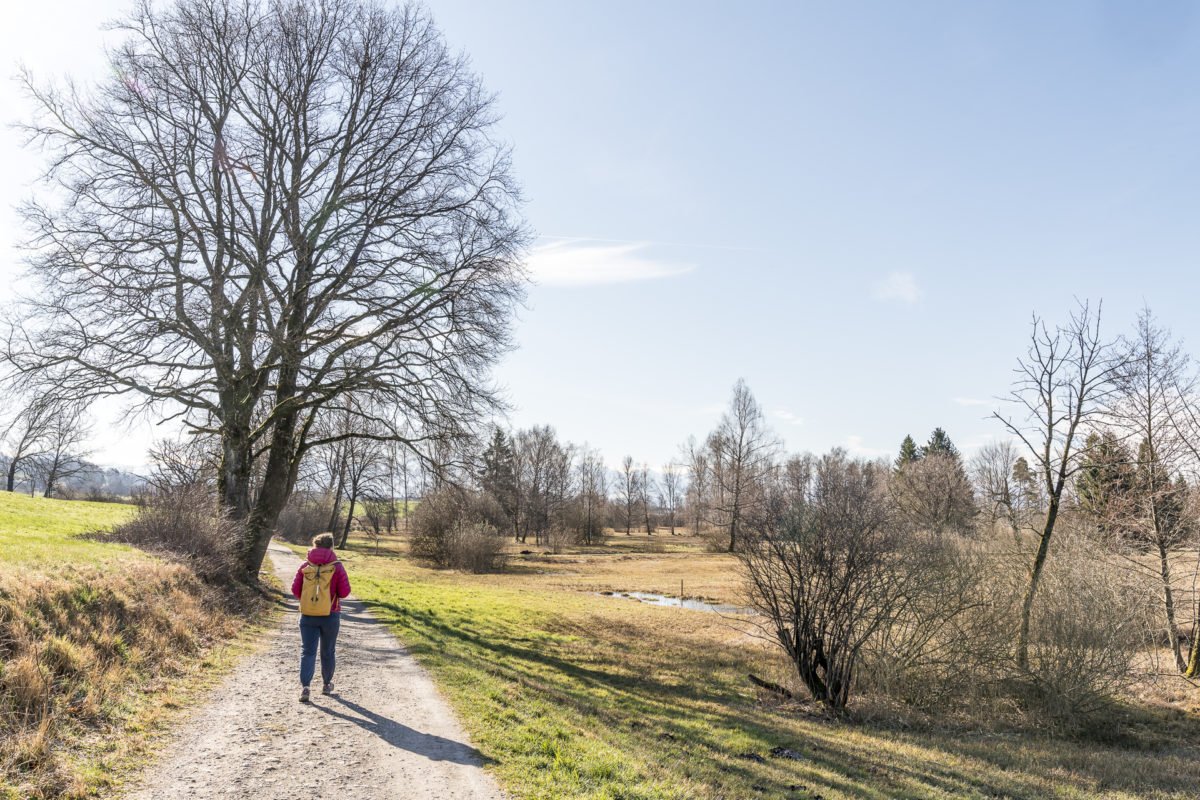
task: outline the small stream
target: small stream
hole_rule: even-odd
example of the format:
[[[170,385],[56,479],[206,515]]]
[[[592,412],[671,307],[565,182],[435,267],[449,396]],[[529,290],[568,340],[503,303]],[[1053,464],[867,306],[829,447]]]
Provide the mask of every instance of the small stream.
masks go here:
[[[754,613],[753,610],[727,604],[706,602],[696,599],[673,597],[660,594],[644,592],[617,592],[615,593],[598,593],[607,597],[634,599],[648,604],[669,607],[678,607],[687,609],[713,612],[728,615],[746,615]]]

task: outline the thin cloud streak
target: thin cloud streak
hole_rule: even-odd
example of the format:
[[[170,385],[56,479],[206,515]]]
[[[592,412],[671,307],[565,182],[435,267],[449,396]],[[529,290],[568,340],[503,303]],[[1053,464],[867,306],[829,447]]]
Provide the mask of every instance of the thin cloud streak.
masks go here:
[[[665,261],[642,254],[648,243],[611,244],[579,242],[562,242],[532,248],[527,261],[527,267],[534,282],[540,285],[564,287],[573,287],[631,282],[661,279],[679,276],[692,270],[694,265]]]
[[[779,252],[776,248],[759,247],[739,245],[733,245],[647,240],[632,240],[612,238],[580,237],[563,235],[540,234],[538,238],[571,243],[592,242],[653,246],[676,247],[772,253]]]
[[[789,411],[780,409],[773,412],[772,416],[775,418],[792,425],[803,425],[805,420],[801,417],[796,415]]]
[[[850,435],[845,438],[842,445],[850,455],[868,458],[875,458],[883,456],[890,455],[891,451],[867,447],[863,446],[863,437],[859,435]]]
[[[916,303],[923,294],[917,285],[915,278],[911,273],[901,272],[890,272],[886,279],[876,283],[873,288],[873,296],[880,301],[897,301],[909,304]]]

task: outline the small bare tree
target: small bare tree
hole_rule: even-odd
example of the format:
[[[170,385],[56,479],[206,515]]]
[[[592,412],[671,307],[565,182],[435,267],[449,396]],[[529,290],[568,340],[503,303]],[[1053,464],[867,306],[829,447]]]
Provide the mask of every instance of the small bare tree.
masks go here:
[[[638,470],[637,487],[637,503],[641,509],[645,528],[648,535],[654,532],[651,520],[651,513],[652,499],[656,491],[656,483],[653,477],[649,472],[647,464],[643,463]]]
[[[709,437],[707,444],[714,469],[713,476],[718,486],[714,506],[722,525],[728,533],[730,553],[736,550],[739,532],[745,518],[758,512],[758,507],[764,500],[763,482],[777,455],[779,444],[773,433],[767,428],[762,410],[744,381],[739,379],[734,387],[728,410],[724,413],[718,426]]]
[[[17,410],[8,424],[0,438],[6,445],[8,461],[6,479],[6,491],[14,492],[21,467],[44,453],[48,437],[56,417],[59,401],[52,395],[31,396],[23,405],[16,405]]]
[[[682,469],[676,462],[670,462],[662,466],[662,498],[661,503],[667,514],[671,536],[676,535],[676,517],[684,496],[683,475]]]
[[[35,472],[42,483],[45,497],[50,498],[61,482],[68,481],[89,468],[86,459],[90,452],[87,448],[87,443],[92,431],[84,403],[57,403],[50,418],[44,440],[44,451],[33,460]]]
[[[608,489],[607,469],[599,452],[585,446],[581,451],[576,468],[578,492],[577,507],[577,524],[579,539],[583,544],[592,545],[600,543],[603,537],[603,530]]]
[[[1003,522],[1015,537],[1027,522],[1022,512],[1024,507],[1021,497],[1022,490],[1014,473],[1017,459],[1017,449],[1009,439],[984,445],[970,461],[969,469],[982,511],[991,525]]]
[[[693,435],[682,448],[687,466],[687,487],[686,498],[693,522],[693,533],[699,535],[702,531],[703,522],[708,513],[712,475],[707,448],[698,446]]]
[[[1112,345],[1100,337],[1100,309],[1093,312],[1087,304],[1080,304],[1066,324],[1051,330],[1042,319],[1034,316],[1030,344],[1026,356],[1019,360],[1010,400],[1018,409],[1016,417],[995,413],[994,417],[1027,448],[1034,468],[1044,486],[1047,508],[1024,592],[1016,648],[1016,660],[1019,667],[1027,667],[1030,620],[1038,586],[1060,510],[1064,491],[1078,468],[1082,449],[1079,439],[1103,408],[1113,389],[1112,380],[1120,364]]]
[[[1138,539],[1151,543],[1158,557],[1158,579],[1169,644],[1180,673],[1187,670],[1177,624],[1176,590],[1170,557],[1172,549],[1182,542],[1190,526],[1182,524],[1182,492],[1174,481],[1189,454],[1187,444],[1171,420],[1182,417],[1184,400],[1175,390],[1185,379],[1190,360],[1179,344],[1172,341],[1170,333],[1156,323],[1149,309],[1142,309],[1133,335],[1122,339],[1123,354],[1115,378],[1115,389],[1106,410],[1107,422],[1119,432],[1129,448],[1137,447],[1136,463],[1130,471],[1132,482],[1124,522],[1139,533]]]
[[[347,517],[341,534],[339,547],[345,548],[354,518],[356,506],[364,496],[374,496],[381,470],[384,465],[382,449],[378,441],[364,438],[353,438],[346,440],[347,457],[346,462],[346,497],[348,504]]]
[[[626,455],[622,461],[621,469],[617,486],[618,498],[624,513],[624,521],[627,535],[631,535],[632,523],[640,492],[639,481],[639,471],[635,468],[632,456]]]

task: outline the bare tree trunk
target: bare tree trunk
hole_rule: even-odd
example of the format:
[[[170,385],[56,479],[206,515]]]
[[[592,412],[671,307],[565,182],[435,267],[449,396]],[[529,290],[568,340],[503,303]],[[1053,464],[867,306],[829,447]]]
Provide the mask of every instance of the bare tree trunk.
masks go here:
[[[262,564],[279,515],[286,503],[294,486],[302,453],[297,452],[298,443],[305,440],[312,417],[297,436],[296,428],[298,412],[295,403],[299,359],[290,345],[281,360],[275,402],[277,418],[271,433],[271,440],[261,488],[248,520],[244,536],[241,565],[248,580],[254,581]],[[303,304],[292,310],[292,331],[297,331],[303,310]]]
[[[336,484],[333,494],[333,505],[328,528],[331,532],[336,530],[340,517],[340,505],[343,492],[347,460],[348,441],[344,441],[339,444],[340,452],[337,469]]]
[[[222,431],[221,441],[222,449],[221,465],[218,474],[218,495],[222,507],[236,520],[248,519],[251,504],[250,490],[253,467],[253,453],[249,435],[249,409],[231,409],[235,401],[223,399],[222,405],[229,408],[230,422]]]
[[[1156,540],[1160,557],[1160,572],[1163,584],[1164,606],[1167,624],[1168,638],[1179,672],[1187,672],[1188,665],[1184,658],[1176,624],[1175,602],[1174,602],[1168,553],[1162,538],[1158,536]]]
[[[358,493],[356,488],[351,491],[349,498],[348,515],[342,534],[339,548],[345,548],[352,522]]]
[[[1034,599],[1040,578],[1047,556],[1049,544],[1053,533],[1059,506],[1060,490],[1051,497],[1043,530],[1023,598],[1020,627],[1017,644],[1017,665],[1023,669],[1028,668],[1028,650],[1031,612]]]
[[[1194,621],[1191,643],[1190,655],[1185,675],[1191,678],[1200,677],[1200,601],[1197,601],[1194,613]]]

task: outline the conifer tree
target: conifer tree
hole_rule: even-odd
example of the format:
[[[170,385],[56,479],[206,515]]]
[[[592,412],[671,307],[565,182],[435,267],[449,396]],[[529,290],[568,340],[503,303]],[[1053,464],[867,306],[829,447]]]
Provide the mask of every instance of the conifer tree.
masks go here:
[[[1091,433],[1087,438],[1079,472],[1074,483],[1080,509],[1095,519],[1102,530],[1111,530],[1115,527],[1122,508],[1132,499],[1131,491],[1134,486],[1134,472],[1131,459],[1125,448],[1112,432],[1107,430],[1100,433]]]
[[[921,452],[922,457],[934,455],[941,455],[949,457],[956,460],[961,461],[961,455],[945,431],[941,427],[937,427],[932,433],[928,442]]]
[[[499,427],[496,427],[488,446],[481,455],[481,464],[478,476],[480,488],[494,497],[500,506],[515,535],[517,531],[519,500],[515,470],[515,454],[510,440]]]
[[[899,455],[895,462],[895,466],[897,470],[902,469],[909,464],[920,460],[922,456],[921,450],[917,446],[911,435],[906,435],[900,447]]]

